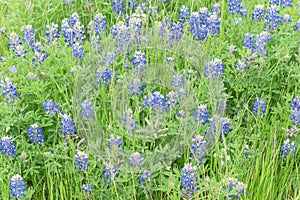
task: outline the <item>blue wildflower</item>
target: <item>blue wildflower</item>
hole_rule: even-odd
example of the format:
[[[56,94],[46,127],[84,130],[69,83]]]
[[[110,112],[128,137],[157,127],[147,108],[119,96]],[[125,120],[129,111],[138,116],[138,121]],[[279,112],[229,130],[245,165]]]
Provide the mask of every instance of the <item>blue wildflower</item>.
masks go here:
[[[185,165],[182,169],[182,176],[180,177],[182,189],[183,194],[183,198],[191,199],[194,195],[194,193],[195,191],[200,189],[197,182],[198,180],[198,176],[196,172],[196,170],[197,168],[189,163],[190,164],[185,164]]]
[[[218,15],[214,14],[210,15],[210,16],[207,21],[207,26],[209,30],[209,32],[211,35],[212,36],[213,36],[220,33],[220,19]]]
[[[220,15],[221,13],[221,4],[217,3],[215,4],[213,4],[211,8],[211,13],[216,15]]]
[[[294,156],[296,154],[296,150],[297,146],[295,143],[296,142],[290,142],[289,138],[288,140],[287,138],[284,142],[284,144],[285,145],[281,146],[281,150],[283,151],[283,157],[287,157],[288,156],[291,151]]]
[[[264,49],[267,44],[267,42],[271,40],[272,38],[268,32],[264,31],[263,32],[259,34],[256,36],[255,47],[254,51],[259,53],[259,54],[264,56],[265,58],[267,55],[267,51]]]
[[[47,40],[47,45],[51,44],[49,43],[56,40],[59,38],[59,34],[58,25],[53,23],[50,25],[52,26],[48,25],[46,27],[46,34],[45,34],[48,39]]]
[[[33,25],[28,25],[24,27],[24,39],[23,37],[24,44],[30,45],[32,48],[35,42],[35,35],[34,30],[32,26]]]
[[[13,100],[18,96],[16,89],[14,86],[14,84],[9,80],[11,79],[7,78],[6,78],[4,83],[4,81],[0,81],[0,87],[3,89],[2,96],[6,97],[6,102],[9,103]]]
[[[179,90],[177,94],[173,91],[171,91],[166,95],[169,106],[170,107],[174,108],[176,104],[177,106],[179,103],[177,100],[179,96],[178,97]]]
[[[244,61],[240,60],[239,59],[235,65],[237,70],[237,71],[242,72],[244,71],[244,69],[248,68],[248,64]]]
[[[33,143],[35,143],[39,145],[41,145],[41,143],[45,142],[44,137],[43,133],[42,135],[42,129],[37,125],[39,124],[33,124],[33,126],[32,124],[28,130],[27,129],[27,133],[30,137],[29,140]]]
[[[116,60],[116,56],[114,52],[109,52],[105,54],[103,59],[102,64],[106,66],[107,67],[114,64],[112,63]]]
[[[229,0],[228,7],[229,5],[229,13],[232,14],[242,14],[241,10],[243,9],[243,5],[242,7],[241,4],[242,0]]]
[[[144,97],[144,101],[143,108],[148,107],[150,107],[154,109],[155,110],[160,110],[160,108],[163,112],[167,112],[170,105],[170,103],[163,95],[158,92],[156,92],[152,93],[152,96],[148,97]]]
[[[144,158],[139,154],[141,153],[135,152],[131,154],[128,161],[135,167],[142,167],[143,165]]]
[[[20,37],[14,32],[12,32],[8,38],[10,42],[8,45],[8,47],[14,51],[16,50],[16,47],[22,44],[20,40]]]
[[[79,23],[79,17],[78,13],[74,12],[76,13],[74,13],[70,16],[70,20],[69,21],[71,26],[74,26],[78,21]]]
[[[80,105],[81,110],[80,114],[86,119],[94,118],[95,116],[94,107],[93,109],[93,104],[90,102],[86,100],[81,104],[81,107]]]
[[[184,78],[183,74],[179,74],[181,75],[174,75],[172,81],[173,90],[175,91],[178,90],[183,87],[184,82]]]
[[[94,26],[95,34],[105,34],[105,32],[107,28],[107,24],[106,17],[100,13],[98,13],[94,18]]]
[[[17,198],[18,199],[26,196],[26,194],[24,193],[27,188],[27,187],[24,183],[24,179],[18,174],[17,174],[13,176],[12,177],[10,180],[10,192],[12,195],[13,200],[15,198]]]
[[[208,29],[206,25],[208,16],[208,12],[207,8],[201,8],[201,12],[195,12],[191,13],[189,20],[190,24],[190,31],[192,35],[192,36],[196,38],[196,40],[205,40],[207,37],[208,33]]]
[[[251,49],[249,50],[254,50],[255,48],[255,35],[247,33],[246,33],[243,39],[243,47],[246,48]]]
[[[253,103],[253,107],[254,105],[252,112],[254,115],[258,115],[260,112],[260,114],[265,115],[266,111],[266,103],[260,98],[256,98],[258,99],[254,102]]]
[[[295,125],[299,125],[300,123],[300,98],[298,97],[297,97],[293,99],[291,105],[292,110],[290,119],[294,121],[297,124]]]
[[[114,39],[117,43],[117,45],[119,48],[118,50],[120,51],[124,49],[126,49],[130,46],[130,42],[131,36],[129,30],[130,32],[130,28],[125,25],[124,22],[121,21],[111,27],[110,32],[110,33]]]
[[[32,59],[32,63],[33,62],[37,64],[33,67],[36,67],[43,63],[47,57],[47,54],[42,49],[43,45],[44,47],[43,43],[39,42],[37,42],[33,44],[33,48],[34,56]]]
[[[269,1],[270,5],[274,5],[283,7],[284,8],[290,6],[288,7],[292,7],[293,0],[271,0]]]
[[[9,68],[10,72],[17,73],[17,68],[19,67],[15,66],[10,66]]]
[[[137,9],[138,5],[138,4],[137,0],[128,0],[127,4],[131,11],[135,11]]]
[[[278,26],[277,25],[280,21],[279,12],[280,12],[278,8],[276,6],[272,5],[271,7],[267,9],[267,13],[265,19],[265,26],[268,30],[272,30],[277,29]]]
[[[300,19],[298,19],[294,28],[295,31],[299,29],[300,27]]]
[[[207,143],[204,138],[205,137],[200,136],[196,136],[196,137],[192,139],[193,144],[192,145],[190,150],[191,156],[191,158],[196,160],[197,163],[201,163],[203,162],[202,158],[206,156],[206,153]]]
[[[117,172],[117,168],[114,166],[110,164],[108,164],[104,167],[104,171],[105,171],[103,175],[102,176],[103,178],[107,178],[109,180],[105,181],[105,184],[110,184],[112,180],[114,181],[118,178],[119,174]]]
[[[230,127],[230,120],[226,118],[222,117],[218,115],[214,115],[213,117],[209,119],[209,127],[205,134],[206,134],[206,137],[210,140],[208,141],[213,142],[217,136],[218,137],[227,136],[228,133],[232,130]]]
[[[119,136],[116,137],[116,138],[112,135],[111,134],[111,138],[108,139],[109,144],[109,148],[112,149],[113,147],[117,147],[117,148],[121,149],[122,147],[123,142]]]
[[[90,166],[90,163],[88,161],[88,155],[84,152],[78,150],[76,155],[75,156],[76,161],[75,166],[76,164],[77,169],[81,171],[82,170],[88,171],[88,166]]]
[[[84,193],[93,193],[94,192],[93,189],[93,184],[85,184],[80,187],[82,188]]]
[[[12,137],[4,136],[3,136],[0,141],[0,149],[2,149],[2,154],[4,155],[8,155],[6,156],[12,157],[16,155],[16,151],[15,146],[12,140]]]
[[[96,70],[95,80],[96,78],[96,82],[97,86],[100,82],[100,81],[102,82],[104,86],[108,86],[114,75],[114,73],[113,69],[110,69],[110,70],[106,68],[101,67]]]
[[[255,21],[261,21],[263,18],[265,13],[264,6],[265,5],[258,4],[260,5],[256,5],[253,12],[252,16],[252,20]]]
[[[194,115],[195,122],[199,122],[204,125],[205,124],[208,122],[209,110],[208,110],[206,105],[201,104],[201,105],[197,107],[195,112]]]
[[[227,185],[224,185],[223,187],[226,191],[227,189],[228,197],[231,198],[239,198],[242,196],[240,195],[246,194],[246,195],[250,193],[248,192],[246,192],[247,184],[242,183],[244,182],[239,182],[238,179],[232,178],[228,178],[228,180]]]
[[[124,111],[124,115],[125,115],[122,119],[123,123],[124,121],[123,126],[127,128],[128,131],[133,131],[136,127],[137,121],[133,121],[132,109],[131,111],[130,107],[125,113]]]
[[[61,106],[52,100],[49,100],[45,102],[42,105],[42,106],[45,110],[47,115],[48,115],[52,114],[54,118],[55,113],[60,112],[61,110]]]
[[[204,76],[208,78],[208,80],[212,80],[218,78],[220,80],[222,79],[222,75],[224,71],[224,64],[223,64],[221,59],[215,59],[207,63],[205,67],[205,71]]]
[[[143,71],[146,67],[146,57],[145,53],[143,53],[140,51],[135,51],[133,56],[133,60],[132,64],[136,72],[140,75],[141,75]]]
[[[74,1],[72,0],[66,0],[64,3],[64,5],[69,5],[74,4]]]
[[[130,94],[132,96],[141,96],[139,95],[143,94],[143,92],[142,81],[138,78],[134,78],[136,79],[133,79],[129,88]]]
[[[189,8],[187,8],[187,7],[183,5],[180,9],[179,12],[179,19],[182,24],[185,24],[186,20],[189,19],[190,14],[189,13]]]
[[[111,4],[113,12],[117,14],[118,15],[123,14],[125,11],[125,6],[123,1],[121,0],[113,0]]]
[[[153,182],[152,181],[151,177],[152,175],[152,173],[148,171],[143,171],[142,174],[138,179],[140,184],[143,185],[145,184],[145,181],[149,183]]]
[[[281,19],[280,21],[285,23],[290,22],[292,22],[292,20],[288,14],[285,14]]]
[[[62,121],[60,122],[61,130],[59,130],[63,133],[63,137],[65,137],[70,134],[73,135],[74,135],[76,131],[76,127],[74,123],[74,121],[70,116],[65,113],[63,113],[61,114],[62,118]]]
[[[24,50],[24,46],[20,45],[17,45],[14,51],[15,52],[15,56],[23,58],[26,58],[26,52],[28,51]]]

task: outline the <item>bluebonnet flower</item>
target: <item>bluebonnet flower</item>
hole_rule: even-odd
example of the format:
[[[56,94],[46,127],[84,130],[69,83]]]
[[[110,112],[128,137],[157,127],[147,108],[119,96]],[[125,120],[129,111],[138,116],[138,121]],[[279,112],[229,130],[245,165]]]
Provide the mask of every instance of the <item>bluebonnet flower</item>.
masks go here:
[[[263,18],[265,13],[264,6],[265,5],[258,4],[260,5],[256,5],[253,12],[252,16],[252,20],[255,21],[261,21]]]
[[[75,166],[76,164],[77,169],[81,171],[82,170],[88,171],[88,166],[89,168],[90,164],[88,161],[88,155],[84,152],[78,150],[76,155],[75,156],[76,161]]]
[[[143,108],[148,107],[150,107],[154,109],[155,110],[160,110],[160,108],[163,112],[167,112],[170,105],[170,103],[163,95],[156,91],[157,92],[152,93],[152,96],[148,97],[144,97],[144,101]]]
[[[84,48],[82,44],[78,42],[74,42],[76,43],[73,43],[72,48],[73,48],[72,53],[73,51],[73,55],[75,58],[79,58],[81,60],[83,59],[84,53]]]
[[[287,157],[288,156],[291,151],[294,156],[296,154],[296,150],[297,146],[295,143],[296,142],[290,142],[289,138],[288,140],[287,138],[284,142],[284,144],[285,145],[281,146],[281,150],[283,151],[283,157]]]
[[[254,105],[252,112],[254,115],[258,115],[260,112],[260,114],[265,115],[266,111],[266,103],[260,98],[256,98],[258,99],[254,102],[253,103],[253,107]]]
[[[207,26],[209,30],[209,33],[213,36],[220,33],[220,19],[218,15],[214,14],[213,14],[209,16],[207,22]]]
[[[1,35],[8,36],[6,35],[7,31],[5,27],[1,27],[0,30],[0,35]]]
[[[107,28],[107,24],[106,17],[100,13],[98,13],[94,18],[94,26],[95,34],[105,34],[105,32]]]
[[[240,10],[240,14],[246,18],[247,18],[248,12],[249,11],[245,8],[243,8]]]
[[[96,70],[95,80],[96,78],[96,83],[97,85],[101,82],[100,81],[105,85],[103,86],[108,86],[114,75],[115,75],[113,69],[110,69],[110,70],[106,68],[101,67]]]
[[[0,56],[0,62],[4,62],[6,59],[2,56]]]
[[[243,39],[243,47],[246,48],[251,49],[249,50],[254,50],[255,48],[255,35],[247,33],[246,33]]]
[[[17,45],[14,51],[15,52],[15,56],[23,58],[27,57],[26,56],[26,52],[28,51],[24,50],[24,46],[20,45]]]
[[[136,127],[137,121],[134,121],[133,118],[132,111],[130,108],[125,112],[124,113],[125,116],[122,119],[123,123],[124,121],[123,126],[126,127],[128,131],[133,131]]]
[[[248,192],[246,192],[247,185],[242,182],[239,182],[238,179],[232,178],[228,178],[227,185],[224,185],[223,187],[228,193],[228,197],[231,198],[239,198],[242,196],[240,195],[246,194],[246,195],[250,193]]]
[[[60,122],[61,130],[59,130],[63,133],[63,137],[65,137],[70,134],[73,135],[74,135],[76,131],[76,127],[74,123],[74,121],[70,116],[65,113],[63,113],[61,114],[62,118],[62,121]]]
[[[74,1],[72,0],[66,0],[64,3],[64,5],[69,5],[74,4]]]
[[[26,25],[24,28],[24,39],[23,37],[24,44],[30,45],[32,48],[35,42],[35,35],[34,30],[32,26],[33,25]]]
[[[142,81],[138,78],[134,78],[136,79],[133,79],[129,88],[130,94],[132,96],[141,96],[139,95],[143,94],[143,92]]]
[[[230,120],[226,118],[222,117],[218,115],[214,115],[213,117],[209,119],[209,127],[205,134],[206,134],[206,138],[207,138],[209,142],[214,142],[217,137],[227,136],[228,133],[232,130],[230,127]]]
[[[128,161],[135,167],[142,167],[143,165],[144,158],[139,154],[141,153],[135,152],[131,154]]]
[[[80,187],[82,188],[84,193],[93,193],[94,192],[93,189],[93,184],[85,184]]]
[[[39,124],[33,124],[33,126],[32,124],[28,130],[27,129],[27,133],[30,137],[29,140],[33,143],[35,143],[39,145],[41,145],[41,143],[45,142],[44,137],[43,133],[42,135],[42,129],[37,125]]]
[[[298,19],[294,28],[295,31],[299,29],[300,27],[300,19]]]
[[[281,18],[281,22],[287,23],[288,22],[292,22],[292,21],[289,15],[287,14],[286,14]]]
[[[64,41],[68,43],[68,46],[71,46],[71,33],[72,29],[69,23],[69,19],[67,18],[66,18],[62,20],[61,30],[64,37]]]
[[[201,17],[199,13],[200,12],[194,12],[192,13],[191,14],[189,20],[190,27],[190,31],[193,37],[195,37],[197,41],[200,40],[205,40],[207,37],[208,33],[208,29],[206,25],[206,21],[207,19],[206,14],[202,13]]]
[[[229,0],[228,7],[229,5],[229,13],[232,14],[242,14],[241,10],[243,9],[243,5],[242,7],[241,4],[242,0]]]
[[[114,64],[112,63],[116,60],[116,56],[114,52],[109,52],[105,54],[103,59],[102,64],[108,67],[109,66]]]
[[[125,13],[125,6],[123,1],[121,0],[113,0],[111,4],[113,12],[114,12],[118,15]]]
[[[207,155],[206,154],[207,143],[204,138],[205,137],[200,136],[196,136],[196,137],[192,139],[193,144],[192,145],[190,151],[191,155],[191,159],[195,159],[197,163],[202,163],[203,161],[203,157]]]
[[[94,107],[93,109],[93,104],[90,102],[86,100],[81,104],[81,107],[80,105],[81,110],[80,114],[86,119],[94,118],[95,116]]]
[[[170,91],[166,96],[170,107],[174,108],[175,106],[175,105],[179,104],[178,100],[177,102],[178,96],[174,91]]]
[[[111,27],[110,33],[117,43],[117,45],[119,48],[119,50],[125,49],[130,46],[130,42],[131,36],[129,30],[130,32],[130,28],[125,25],[124,22],[121,21]]]
[[[264,49],[267,44],[267,42],[271,40],[272,39],[269,33],[265,31],[264,31],[256,36],[255,47],[254,51],[259,53],[259,54],[264,56],[265,58],[267,54],[267,51]]]
[[[26,194],[24,193],[27,188],[28,187],[24,184],[24,180],[19,174],[15,174],[17,175],[12,176],[10,180],[10,192],[12,196],[13,200],[14,198],[18,198],[18,199],[26,196]]]
[[[47,40],[47,45],[51,44],[49,43],[56,40],[59,38],[59,34],[58,25],[53,23],[52,23],[50,27],[50,25],[46,25],[46,34],[45,34],[48,39]]]
[[[148,171],[143,171],[142,174],[138,179],[140,184],[143,185],[145,184],[145,181],[149,183],[153,182],[152,181],[151,177],[152,175],[152,173]]]
[[[20,40],[20,37],[14,32],[12,32],[8,38],[10,42],[8,45],[8,47],[14,51],[16,50],[16,47],[22,44]]]
[[[116,137],[116,138],[112,135],[111,134],[111,138],[108,139],[109,144],[109,148],[112,149],[113,147],[117,147],[117,148],[121,149],[122,147],[123,142],[119,136]]]
[[[211,13],[216,15],[220,15],[221,13],[221,4],[217,3],[215,4],[213,4],[211,8]]]
[[[173,46],[174,45],[174,41],[178,41],[182,38],[183,34],[184,33],[182,27],[183,29],[183,25],[180,23],[178,23],[170,22],[169,27],[168,37],[168,41],[167,41],[169,46]]]
[[[149,6],[148,9],[148,15],[151,17],[155,17],[157,15],[158,7],[156,6]]]
[[[79,23],[79,17],[78,13],[74,12],[76,13],[74,13],[70,16],[70,20],[69,21],[71,26],[74,26],[78,21]]]
[[[180,9],[179,12],[179,19],[182,24],[185,24],[186,20],[189,19],[190,14],[189,13],[190,9],[183,5]]]
[[[200,189],[197,182],[198,180],[198,176],[196,172],[196,167],[189,163],[190,164],[185,164],[185,165],[182,169],[182,176],[180,177],[182,189],[183,194],[183,198],[191,199],[194,195],[194,193],[195,191]]]
[[[14,86],[14,84],[9,80],[11,79],[7,78],[6,78],[4,83],[4,81],[0,81],[0,86],[3,90],[2,95],[4,97],[6,97],[6,102],[9,103],[13,100],[18,96],[16,89]]]
[[[55,113],[60,112],[61,110],[61,106],[52,100],[49,100],[45,102],[42,105],[42,106],[45,110],[47,115],[48,115],[52,114],[54,118]]]
[[[175,91],[178,90],[183,87],[184,82],[184,78],[183,74],[179,74],[181,75],[174,75],[172,81],[173,90]]]
[[[16,151],[15,146],[12,140],[12,137],[7,136],[3,136],[0,141],[0,149],[2,149],[2,154],[4,155],[8,155],[6,156],[12,157],[16,155]]]
[[[37,42],[33,44],[34,49],[33,47],[34,57],[32,58],[32,62],[36,63],[37,64],[33,67],[36,67],[43,63],[47,57],[47,55],[44,50],[42,50],[43,45],[44,47],[43,43],[39,42]]]
[[[208,122],[208,116],[210,112],[208,111],[210,110],[208,110],[206,105],[201,104],[201,105],[197,107],[195,112],[194,115],[195,122],[199,122],[204,125],[205,124]]]
[[[186,116],[186,114],[184,110],[180,110],[176,112],[174,116],[176,118],[185,118]]]
[[[143,71],[146,67],[146,57],[145,53],[143,53],[140,51],[135,51],[133,56],[133,60],[132,64],[134,68],[139,75],[142,74]]]
[[[278,26],[277,25],[280,21],[279,10],[276,6],[272,5],[271,7],[267,9],[267,12],[265,20],[265,26],[268,30],[272,30],[277,29]]]
[[[209,80],[218,78],[219,79],[221,80],[222,79],[222,75],[224,71],[224,64],[223,64],[221,59],[215,59],[207,63],[205,67],[205,71],[204,76],[208,78]]]
[[[137,0],[128,0],[127,4],[131,11],[135,11],[138,7],[138,3]]]
[[[237,70],[238,71],[243,72],[244,70],[244,69],[248,68],[248,64],[244,61],[240,60],[239,59],[235,65]]]
[[[118,178],[119,174],[117,172],[117,168],[111,164],[107,164],[104,168],[104,172],[105,171],[103,175],[102,176],[103,178],[107,178],[109,180],[105,181],[105,184],[110,184],[112,180],[114,181]]]
[[[15,66],[10,66],[9,68],[10,72],[17,73],[17,68],[19,67]]]
[[[290,6],[288,7],[292,7],[293,0],[271,0],[269,1],[270,5],[274,5],[283,7],[284,8]]]
[[[300,98],[298,97],[297,97],[293,99],[291,105],[292,110],[290,119],[294,121],[297,124],[295,125],[299,125],[300,123]]]

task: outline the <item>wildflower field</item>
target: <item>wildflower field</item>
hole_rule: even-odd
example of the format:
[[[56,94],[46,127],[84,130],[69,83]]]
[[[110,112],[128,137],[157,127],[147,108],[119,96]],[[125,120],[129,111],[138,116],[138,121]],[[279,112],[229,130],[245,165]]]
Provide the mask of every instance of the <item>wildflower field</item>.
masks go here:
[[[295,200],[300,199],[300,154],[299,150],[300,106],[300,1],[294,0],[151,0],[0,0],[0,191],[0,199],[36,199],[59,200],[80,199],[111,200],[206,199]]]

